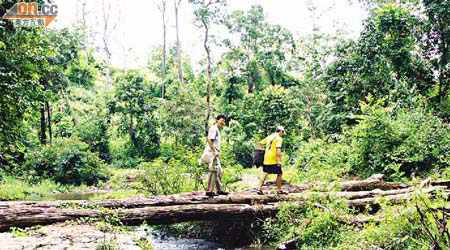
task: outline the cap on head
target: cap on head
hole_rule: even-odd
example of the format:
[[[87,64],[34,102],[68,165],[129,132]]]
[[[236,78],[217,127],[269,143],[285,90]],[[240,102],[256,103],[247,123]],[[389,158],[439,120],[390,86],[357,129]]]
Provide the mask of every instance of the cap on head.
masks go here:
[[[223,118],[225,120],[227,120],[227,117],[223,114],[219,114],[218,116],[217,114],[216,120],[219,120]]]
[[[277,126],[276,128],[276,132],[278,132],[283,131],[286,135],[286,132],[283,126],[279,125],[281,126]]]

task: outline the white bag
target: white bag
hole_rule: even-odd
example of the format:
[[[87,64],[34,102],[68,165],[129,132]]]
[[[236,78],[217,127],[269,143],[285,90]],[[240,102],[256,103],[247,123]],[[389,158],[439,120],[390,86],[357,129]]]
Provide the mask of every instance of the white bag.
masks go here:
[[[215,157],[213,152],[209,150],[205,150],[200,158],[201,161],[205,163],[209,164],[213,161],[214,157]]]

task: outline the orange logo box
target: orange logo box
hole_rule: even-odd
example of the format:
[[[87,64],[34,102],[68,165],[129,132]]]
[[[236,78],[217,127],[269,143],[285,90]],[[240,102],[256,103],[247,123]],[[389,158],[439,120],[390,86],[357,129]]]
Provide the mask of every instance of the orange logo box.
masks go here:
[[[48,26],[56,17],[58,13],[58,6],[54,4],[43,4],[39,11],[38,4],[35,2],[28,3],[24,2],[19,2],[14,5],[3,17],[5,19],[30,19],[41,18],[45,19],[45,26]]]

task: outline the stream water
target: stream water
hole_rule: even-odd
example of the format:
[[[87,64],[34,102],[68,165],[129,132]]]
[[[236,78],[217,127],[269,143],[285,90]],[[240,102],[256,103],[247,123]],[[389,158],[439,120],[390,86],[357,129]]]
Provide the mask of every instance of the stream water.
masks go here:
[[[154,249],[163,250],[194,250],[234,250],[264,250],[273,249],[273,247],[265,246],[258,248],[247,246],[237,248],[224,246],[214,242],[202,239],[182,238],[177,238],[176,236],[168,235],[167,233],[147,227],[140,227],[136,229],[138,231],[139,235],[146,236],[148,240],[152,242]]]

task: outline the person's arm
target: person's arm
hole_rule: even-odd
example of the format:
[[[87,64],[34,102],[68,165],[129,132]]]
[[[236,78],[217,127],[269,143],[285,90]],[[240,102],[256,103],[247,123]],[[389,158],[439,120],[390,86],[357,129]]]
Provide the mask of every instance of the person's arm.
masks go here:
[[[281,167],[282,161],[282,155],[281,148],[276,148],[277,161],[277,165]]]
[[[278,139],[277,137],[276,144],[276,150],[277,160],[277,164],[280,168],[282,164],[282,154],[281,149],[282,143],[282,139],[280,136]]]
[[[215,130],[214,127],[211,127],[208,133],[207,140],[207,142],[215,157],[216,157],[220,154],[219,153],[217,149],[214,144],[214,141],[218,132],[218,131]]]
[[[217,149],[216,149],[212,139],[208,139],[208,143],[215,156],[218,156],[218,152]]]
[[[258,145],[258,149],[262,149],[262,146],[266,144],[267,142],[267,137],[261,141]]]

